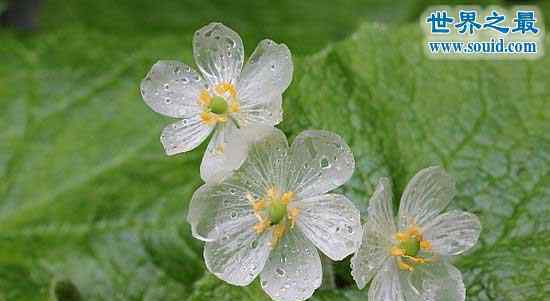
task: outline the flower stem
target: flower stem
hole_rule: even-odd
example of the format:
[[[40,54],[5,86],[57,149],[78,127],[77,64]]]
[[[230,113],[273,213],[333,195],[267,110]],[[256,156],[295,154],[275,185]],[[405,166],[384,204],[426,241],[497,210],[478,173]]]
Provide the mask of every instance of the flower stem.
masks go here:
[[[333,262],[325,255],[321,253],[320,252],[320,257],[322,266],[323,276],[321,287],[320,289],[332,289],[336,288],[335,278],[334,271]]]

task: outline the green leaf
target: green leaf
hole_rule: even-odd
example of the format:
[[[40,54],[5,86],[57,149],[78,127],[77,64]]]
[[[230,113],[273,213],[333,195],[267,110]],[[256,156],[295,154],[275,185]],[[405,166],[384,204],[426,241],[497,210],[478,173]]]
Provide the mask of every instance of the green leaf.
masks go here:
[[[278,42],[284,42],[295,54],[308,54],[316,52],[325,46],[328,41],[337,41],[346,37],[357,28],[361,21],[379,21],[401,23],[411,20],[409,12],[421,5],[422,0],[403,1],[390,5],[384,0],[340,0],[337,5],[332,1],[305,0],[301,1],[289,0],[280,0],[275,3],[270,0],[232,0],[200,1],[190,0],[157,2],[148,0],[118,1],[115,6],[111,0],[99,0],[88,2],[52,0],[45,2],[40,18],[42,27],[47,30],[54,30],[77,26],[90,30],[123,35],[163,35],[189,37],[197,29],[211,22],[221,22],[237,30],[242,36],[246,46],[247,42],[255,42],[244,48],[250,54],[258,41],[268,37]],[[416,22],[417,16],[412,16]]]

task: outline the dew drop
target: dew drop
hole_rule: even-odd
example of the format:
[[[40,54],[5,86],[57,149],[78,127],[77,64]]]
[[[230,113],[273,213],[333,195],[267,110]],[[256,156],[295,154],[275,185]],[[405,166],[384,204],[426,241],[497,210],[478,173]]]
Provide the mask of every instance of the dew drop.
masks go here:
[[[171,102],[171,99],[168,97],[165,98],[165,103],[168,104],[172,103]]]
[[[169,84],[167,83],[165,84],[164,85],[164,89],[167,90],[170,88]]]
[[[328,159],[326,158],[322,158],[320,161],[320,167],[324,169],[328,168],[330,167],[330,163]]]
[[[254,249],[258,246],[258,242],[255,240],[253,241],[252,241],[250,245],[252,249]]]
[[[348,232],[348,233],[352,234],[354,231],[353,227],[349,225],[347,225],[346,228]]]
[[[231,218],[234,219],[237,217],[237,212],[233,211],[232,213],[231,211]]]
[[[286,273],[286,271],[284,269],[280,268],[276,268],[276,273],[281,277],[283,277]]]
[[[272,64],[271,66],[271,70],[274,71],[276,66],[274,65],[276,64]]]
[[[185,77],[180,80],[185,84],[187,84],[189,81],[189,79]]]

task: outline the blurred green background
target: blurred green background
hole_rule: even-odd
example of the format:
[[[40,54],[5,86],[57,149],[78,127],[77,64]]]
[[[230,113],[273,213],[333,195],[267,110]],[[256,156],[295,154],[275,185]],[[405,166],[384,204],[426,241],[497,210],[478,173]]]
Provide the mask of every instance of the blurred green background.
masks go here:
[[[295,66],[294,80],[284,96],[285,118],[280,127],[291,137],[308,128],[327,129],[338,133],[352,146],[358,164],[352,180],[342,190],[365,212],[373,187],[381,176],[391,176],[396,200],[412,175],[421,168],[441,163],[457,180],[458,194],[452,206],[479,214],[484,227],[479,244],[455,263],[463,271],[468,300],[548,300],[550,285],[550,63],[547,57],[534,61],[432,61],[423,55],[418,17],[428,5],[470,3],[474,1],[384,1],[380,0],[308,1],[283,0],[279,1],[167,1],[123,0],[71,1],[40,1],[37,10],[17,25],[0,28],[0,300],[268,300],[257,282],[246,288],[231,287],[205,272],[200,243],[192,238],[184,217],[191,194],[201,184],[198,169],[204,147],[175,157],[165,156],[159,141],[160,129],[172,121],[149,110],[139,95],[139,82],[158,59],[177,59],[192,65],[191,41],[193,32],[211,21],[221,21],[241,34],[248,55],[263,37],[286,43],[293,53]],[[349,275],[349,260],[336,264],[336,288],[316,291],[315,300],[366,300],[366,290],[358,291]],[[545,15],[550,15],[549,1],[520,2],[538,5]],[[513,5],[515,1],[478,1],[483,4]],[[0,0],[0,11],[8,8],[6,0]]]

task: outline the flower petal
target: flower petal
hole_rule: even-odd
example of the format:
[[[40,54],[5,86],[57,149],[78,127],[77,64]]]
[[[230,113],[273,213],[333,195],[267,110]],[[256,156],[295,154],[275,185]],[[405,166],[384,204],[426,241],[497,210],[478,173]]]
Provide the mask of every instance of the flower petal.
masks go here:
[[[360,244],[362,231],[361,227],[359,210],[345,196],[337,194],[326,194],[290,203],[289,207],[294,207],[299,209],[299,214],[296,224],[299,230],[310,240],[324,253],[333,260],[341,260],[356,251]]]
[[[260,276],[262,288],[273,299],[277,301],[295,301],[308,299],[321,284],[322,276],[322,270],[320,258],[318,253],[314,246],[298,231],[290,229],[272,252]]]
[[[293,191],[302,198],[322,194],[340,186],[346,182],[351,176],[354,170],[355,162],[351,150],[341,137],[333,133],[326,131],[313,131],[304,131],[295,138],[290,150],[287,181],[289,190]]]
[[[256,234],[253,226],[257,221],[252,217],[247,218],[242,218],[238,223],[234,223],[231,227],[225,227],[223,235],[219,240],[206,243],[204,250],[204,256],[207,269],[221,279],[233,285],[245,286],[251,283],[262,270],[270,253],[271,248],[269,244],[272,234],[270,230],[260,235]]]
[[[455,210],[440,215],[424,227],[422,232],[424,237],[431,243],[432,249],[436,253],[448,256],[452,256],[461,254],[475,245],[479,237],[481,229],[481,225],[478,217],[471,213]]]
[[[285,44],[279,44],[267,39],[260,42],[251,56],[244,68],[238,80],[237,87],[239,101],[245,106],[267,103],[274,100],[273,95],[281,95],[288,87],[292,79],[293,65],[290,52],[288,48]]]
[[[396,232],[394,217],[392,211],[392,204],[391,199],[392,195],[390,181],[386,178],[382,178],[369,202],[367,222],[363,228],[363,236],[361,245],[358,251],[351,259],[352,272],[351,273],[359,288],[363,288],[369,282],[379,269],[389,257],[389,250],[392,245],[392,237]]]
[[[206,183],[219,181],[229,174],[232,171],[238,168],[246,158],[246,146],[244,141],[234,123],[230,121],[222,124],[218,124],[205,152],[201,163],[200,170],[201,177]]]
[[[191,200],[189,207],[187,219],[191,226],[193,236],[198,239],[205,241],[213,241],[218,239],[223,236],[227,229],[232,229],[234,227],[251,219],[256,220],[250,204],[246,198],[246,194],[249,189],[241,183],[237,177],[230,177],[223,182],[218,184],[205,184],[195,191]]]
[[[205,124],[201,121],[198,115],[194,116],[189,118],[185,118],[164,128],[161,134],[160,140],[163,145],[167,155],[172,155],[192,150],[202,143],[208,136],[214,127]]]
[[[193,53],[196,63],[203,75],[212,85],[223,82],[234,84],[241,71],[244,59],[244,50],[242,41],[239,35],[231,29],[220,23],[212,23],[203,27],[196,32],[193,41]]]
[[[265,103],[258,103],[241,105],[240,112],[236,113],[235,114],[238,121],[241,126],[245,126],[249,124],[255,124],[275,125],[279,124],[282,120],[282,97],[279,93],[271,96],[269,101]]]
[[[453,179],[440,167],[436,166],[424,169],[417,173],[408,184],[402,196],[399,211],[399,225],[400,229],[405,228],[413,223],[422,226],[434,218],[446,208],[454,196],[455,192],[455,185]]]
[[[284,169],[288,151],[288,143],[286,137],[283,132],[276,128],[269,126],[258,125],[247,127],[241,130],[241,135],[246,140],[247,152],[247,158],[236,173],[241,179],[242,183],[248,183],[248,187],[263,194],[269,188],[276,187],[285,190],[284,179],[287,175]]]
[[[427,300],[450,301],[465,301],[465,289],[460,271],[453,266],[445,262],[441,261],[436,263],[417,266],[413,272],[409,273],[403,273],[402,281],[402,285],[407,301],[412,300],[416,300],[420,301]]]
[[[378,301],[382,300],[387,301],[405,301],[400,281],[399,272],[397,268],[394,260],[386,260],[383,266],[379,270],[374,278],[373,282],[372,282],[368,292],[368,301]]]
[[[205,88],[206,83],[199,74],[188,66],[178,61],[158,61],[151,69],[144,79],[142,80],[140,90],[145,103],[154,111],[167,116],[179,118],[184,117],[189,117],[200,112],[201,109],[197,101],[200,90]]]

